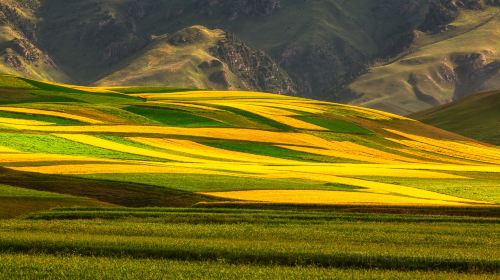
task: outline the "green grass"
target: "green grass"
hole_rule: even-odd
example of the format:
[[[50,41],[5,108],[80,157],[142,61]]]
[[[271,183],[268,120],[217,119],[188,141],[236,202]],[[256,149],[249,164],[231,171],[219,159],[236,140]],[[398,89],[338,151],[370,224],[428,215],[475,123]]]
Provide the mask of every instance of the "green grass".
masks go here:
[[[367,135],[374,133],[367,129],[353,123],[341,120],[330,119],[322,117],[314,116],[301,116],[297,118],[302,120],[319,126],[327,129],[331,132],[338,133],[343,133],[356,134]]]
[[[125,108],[125,110],[143,116],[152,120],[159,124],[168,126],[189,127],[223,127],[227,126],[226,124],[207,118],[193,114],[189,112],[175,109],[154,107],[142,106],[132,106]]]
[[[173,279],[225,279],[230,280],[239,278],[260,280],[265,279],[378,279],[448,279],[452,280],[467,279],[491,279],[492,274],[474,274],[433,271],[405,271],[383,270],[347,269],[324,268],[307,266],[290,267],[278,266],[236,265],[218,261],[184,261],[96,257],[86,257],[71,255],[64,256],[13,254],[0,254],[0,277],[7,279],[84,279],[162,279],[167,276]]]
[[[23,152],[40,153],[54,154],[71,155],[90,156],[104,158],[106,158],[140,160],[151,160],[151,158],[113,151],[64,139],[53,135],[31,134],[7,133],[0,133],[0,146],[8,147],[19,150]]]
[[[304,152],[296,151],[276,146],[270,144],[250,142],[224,141],[204,141],[203,144],[217,148],[227,150],[252,154],[279,158],[286,159],[303,161],[320,162],[338,162],[338,160],[332,157],[328,157],[324,156],[316,155]],[[342,162],[346,162],[346,160],[342,160]]]
[[[155,186],[159,186],[193,192],[220,191],[245,190],[268,189],[313,189],[336,190],[343,190],[344,186],[334,184],[330,185],[320,182],[316,182],[297,179],[282,180],[278,179],[268,179],[239,176],[209,175],[211,174],[176,174],[172,173],[158,174],[139,173],[135,174],[101,174],[79,175],[79,177],[100,180],[106,180],[122,182],[131,182]]]
[[[34,86],[30,83],[22,79],[15,76],[0,74],[0,87],[3,88],[24,88],[22,89],[37,88]]]
[[[498,219],[453,217],[443,218],[431,216],[396,216],[391,220],[391,215],[373,214],[371,221],[363,219],[371,215],[283,211],[253,211],[206,209],[193,210],[164,209],[169,215],[158,218],[153,215],[163,209],[147,209],[141,213],[150,213],[150,218],[132,216],[142,210],[131,210],[128,218],[100,220],[32,220],[0,221],[0,250],[3,254],[56,255],[64,257],[76,254],[81,256],[113,258],[116,262],[126,257],[148,260],[170,260],[194,262],[203,261],[215,261],[235,265],[272,265],[275,269],[285,265],[296,269],[303,266],[350,269],[385,269],[415,272],[422,270],[437,272],[455,272],[494,273],[500,269],[500,256],[498,250],[491,249],[498,245]],[[106,219],[105,213],[127,212],[126,208],[101,211]],[[75,209],[73,214],[84,216],[87,212]],[[179,217],[184,217],[183,222],[174,220]],[[254,221],[247,224],[248,217]]]
[[[85,206],[87,207],[96,206],[106,206],[107,204],[89,199],[56,193],[47,192],[15,187],[6,185],[0,184],[0,219],[11,218],[31,212],[45,210],[57,207]]]
[[[488,142],[495,145],[500,145],[500,109],[500,91],[489,92],[476,94],[463,99],[457,102],[435,108],[421,112],[412,115],[413,118],[417,119],[429,124],[473,138],[481,141]]]
[[[391,178],[370,176],[358,177],[362,179],[372,180],[411,187],[413,187],[464,198],[486,201],[498,204],[500,204],[500,195],[498,191],[500,179],[500,173],[474,172],[447,172],[466,177],[471,179],[435,179],[413,178]]]
[[[263,129],[267,128],[271,128],[284,131],[291,131],[294,129],[289,126],[273,120],[264,117],[253,113],[248,111],[243,110],[227,106],[217,106],[217,108],[236,114],[244,117],[251,121],[256,123],[261,124]]]
[[[18,113],[12,113],[8,112],[0,111],[0,117],[5,118],[20,119],[27,120],[31,120],[47,122],[59,125],[78,125],[83,124],[80,122],[75,120],[67,119],[59,117],[46,116],[42,115],[37,115]]]

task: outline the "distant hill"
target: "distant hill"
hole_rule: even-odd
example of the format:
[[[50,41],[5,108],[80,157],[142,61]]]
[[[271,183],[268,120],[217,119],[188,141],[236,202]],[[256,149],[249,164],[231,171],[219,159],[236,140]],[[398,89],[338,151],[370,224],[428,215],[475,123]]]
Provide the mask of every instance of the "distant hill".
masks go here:
[[[491,143],[496,145],[500,145],[500,91],[493,91],[491,92],[479,93],[467,97],[457,102],[435,108],[421,112],[412,115],[413,118],[420,120],[426,123],[482,141]]]
[[[499,88],[499,2],[494,0],[351,0],[298,1],[294,0],[126,0],[120,1],[6,0],[0,2],[0,71],[32,78],[86,85],[105,84],[165,85],[219,89],[236,89],[265,91],[371,107],[401,114],[416,112],[459,99],[470,93]],[[197,30],[206,30],[199,41],[181,40],[195,34]]]

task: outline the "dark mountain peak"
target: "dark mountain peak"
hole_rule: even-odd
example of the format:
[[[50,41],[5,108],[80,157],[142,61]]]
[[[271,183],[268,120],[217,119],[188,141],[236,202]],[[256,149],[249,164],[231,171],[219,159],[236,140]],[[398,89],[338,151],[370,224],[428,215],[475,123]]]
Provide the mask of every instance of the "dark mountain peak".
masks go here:
[[[206,13],[211,15],[221,13],[229,17],[233,20],[241,16],[266,16],[270,15],[281,7],[281,3],[280,0],[207,0],[198,0],[196,5],[200,8],[204,8],[203,9]]]
[[[429,0],[429,10],[425,19],[421,26],[418,28],[422,31],[427,32],[438,32],[446,29],[447,25],[453,21],[459,16],[460,10],[464,9],[473,10],[479,10],[484,8],[483,4],[481,0]],[[491,3],[486,2],[493,5],[495,0],[491,1]]]

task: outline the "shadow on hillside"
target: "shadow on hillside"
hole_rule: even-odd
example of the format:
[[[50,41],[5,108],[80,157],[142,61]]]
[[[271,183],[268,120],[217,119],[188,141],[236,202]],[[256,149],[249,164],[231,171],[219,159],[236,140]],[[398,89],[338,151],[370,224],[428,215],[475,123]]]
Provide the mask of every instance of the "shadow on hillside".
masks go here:
[[[199,202],[206,201],[213,201],[217,199],[210,197],[188,192],[161,187],[152,186],[144,184],[91,179],[60,175],[51,175],[11,170],[0,166],[0,184],[4,184],[19,187],[30,189],[91,198],[104,202],[129,207],[189,207]]]

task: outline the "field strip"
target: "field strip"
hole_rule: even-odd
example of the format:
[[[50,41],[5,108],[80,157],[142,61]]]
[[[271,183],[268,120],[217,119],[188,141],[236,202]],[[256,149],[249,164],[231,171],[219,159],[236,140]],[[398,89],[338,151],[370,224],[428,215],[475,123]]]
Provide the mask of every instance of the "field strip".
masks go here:
[[[491,158],[480,154],[468,153],[459,152],[453,149],[451,145],[448,147],[443,147],[435,146],[424,143],[418,141],[410,140],[401,140],[389,138],[385,138],[391,141],[414,149],[428,152],[433,153],[441,154],[447,156],[455,158],[468,160],[472,160],[484,163],[500,163],[500,160]]]
[[[367,192],[386,194],[395,193],[402,195],[425,199],[432,199],[470,203],[486,203],[483,202],[460,198],[452,196],[415,188],[402,186],[403,185],[397,185],[359,179],[335,176],[323,174],[316,174],[295,172],[290,174],[284,174],[268,175],[272,178],[295,178],[329,182],[330,183],[335,183],[365,188]]]
[[[224,106],[226,106],[253,113],[260,116],[280,123],[292,127],[299,129],[312,130],[324,131],[328,131],[328,129],[291,117],[299,114],[286,110],[268,107],[264,108],[256,105],[251,105],[238,103],[224,102],[214,103],[214,104]]]
[[[0,153],[19,153],[20,151],[7,147],[0,146]],[[0,162],[2,159],[3,158],[0,158]],[[4,156],[3,154],[2,156]]]
[[[403,169],[380,167],[359,166],[358,164],[353,164],[349,166],[328,165],[322,166],[275,166],[265,167],[269,170],[291,172],[292,175],[295,172],[304,172],[316,174],[324,174],[338,176],[378,176],[389,177],[412,178],[423,178],[446,179],[468,179],[467,177],[451,174],[425,170]]]
[[[55,111],[42,110],[36,109],[25,108],[13,107],[0,107],[0,111],[5,111],[7,112],[20,113],[38,115],[43,115],[48,116],[59,117],[67,119],[74,120],[86,123],[93,124],[101,124],[104,122],[94,119],[85,117],[72,114]]]
[[[108,140],[89,135],[79,134],[54,134],[57,136],[69,140],[97,147],[120,152],[125,153],[156,158],[184,162],[207,162],[207,160],[182,156],[171,154],[164,152],[155,151],[123,144]]]
[[[214,107],[199,104],[195,104],[194,102],[189,102],[171,101],[149,101],[145,104],[161,104],[177,106],[182,106],[186,107],[199,109],[211,111],[223,111],[219,109]]]
[[[297,161],[288,160],[277,158],[257,155],[246,153],[227,150],[216,148],[198,143],[193,141],[186,140],[155,138],[133,137],[129,137],[130,140],[155,147],[170,150],[174,150],[180,152],[199,156],[216,158],[226,160],[245,162],[265,163],[274,164],[297,164]]]
[[[314,114],[321,114],[325,112],[320,106],[317,106],[316,108],[299,105],[284,103],[270,103],[272,102],[264,103],[264,102],[261,104],[256,103],[261,107],[264,108],[276,108],[293,110],[301,112],[309,113]]]
[[[449,164],[457,164],[466,165],[477,164],[480,162],[471,161],[464,159],[451,158],[441,154],[436,154],[429,152],[421,152],[417,150],[413,150],[408,148],[390,148],[388,149],[393,149],[396,151],[410,155],[416,156],[428,160],[439,162],[445,162]]]
[[[387,139],[394,142],[401,141],[408,144],[402,144],[405,145],[418,145],[413,143],[422,143],[427,145],[429,149],[435,150],[440,149],[441,153],[450,153],[456,157],[475,158],[482,158],[497,161],[494,163],[500,163],[500,149],[491,147],[485,146],[480,147],[475,145],[468,145],[457,141],[441,140],[433,139],[416,135],[414,135],[390,129],[384,129],[390,132],[404,137],[413,141],[404,140],[390,139]],[[418,148],[424,148],[426,147],[420,146]]]
[[[153,173],[166,174],[166,173],[173,174],[207,174],[216,175],[235,176],[235,174],[224,172],[200,169],[186,167],[168,166],[140,165],[141,164],[68,164],[64,165],[56,165],[34,166],[12,167],[7,167],[10,169],[20,171],[41,173],[48,174],[68,175],[75,174],[83,175],[88,174],[121,174],[142,173],[155,174]]]
[[[327,149],[321,149],[301,146],[279,145],[279,147],[297,151],[339,158],[343,158],[373,163],[395,163],[418,162],[422,161],[384,152],[349,142],[331,142],[331,146]]]
[[[406,206],[410,205],[419,206],[465,206],[468,204],[452,201],[446,201],[434,199],[432,200],[386,194],[380,194],[360,192],[332,191],[314,190],[252,190],[248,191],[216,192],[202,192],[201,194],[228,199],[276,203],[307,204],[343,204],[348,205],[353,204],[368,205],[402,205]]]
[[[276,95],[267,93],[246,91],[183,91],[185,92],[180,92],[164,94],[160,93],[149,93],[129,94],[130,96],[134,96],[154,100],[187,100],[196,100],[211,99],[220,98],[224,99],[241,98],[258,98],[277,99],[282,100],[293,99],[287,96],[281,95]]]
[[[92,157],[84,156],[60,155],[56,154],[34,153],[11,152],[13,153],[3,153],[0,158],[0,163],[12,163],[35,162],[65,161],[100,162],[108,162],[119,163],[124,161],[109,159]]]
[[[40,121],[32,120],[17,119],[13,118],[8,118],[0,117],[0,123],[7,125],[17,125],[36,126],[47,126],[55,124],[53,123]]]
[[[187,128],[177,127],[155,126],[125,125],[97,125],[75,126],[39,126],[11,124],[4,125],[17,129],[24,130],[28,130],[40,132],[50,132],[66,134],[73,133],[99,133],[148,134],[198,137],[242,141],[283,144],[286,145],[302,145],[316,147],[315,142],[325,143],[333,144],[316,136],[303,133],[285,132],[278,132],[252,129],[232,128]]]
[[[341,107],[339,108],[345,109],[367,115],[372,117],[376,119],[385,120],[390,120],[395,119],[399,120],[416,121],[405,117],[390,113],[364,107],[360,107],[356,106],[341,104],[336,104]]]
[[[383,168],[406,169],[430,170],[445,171],[475,172],[489,172],[496,173],[500,172],[500,165],[467,165],[445,164],[440,164],[424,163],[420,164],[412,163],[406,163],[404,164],[357,164],[360,168],[365,167]],[[338,163],[333,165],[342,166],[349,166],[353,164]]]

